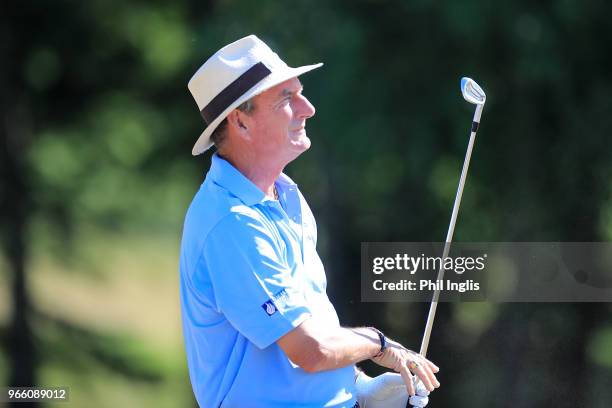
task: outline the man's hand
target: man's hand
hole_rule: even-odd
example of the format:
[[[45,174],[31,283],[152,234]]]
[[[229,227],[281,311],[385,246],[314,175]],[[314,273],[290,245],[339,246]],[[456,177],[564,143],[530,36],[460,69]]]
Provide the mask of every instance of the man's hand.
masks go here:
[[[400,344],[387,338],[387,346],[382,354],[371,359],[377,364],[400,373],[410,397],[416,395],[413,373],[420,379],[427,390],[432,391],[440,385],[434,374],[440,370],[435,364],[411,350],[407,349]]]
[[[413,407],[424,408],[428,402],[428,392],[420,381],[416,385],[416,395],[409,398],[403,379],[400,375],[393,373],[385,373],[379,376],[371,378],[361,371],[356,378],[356,384],[357,396],[360,408],[405,408],[408,400]]]

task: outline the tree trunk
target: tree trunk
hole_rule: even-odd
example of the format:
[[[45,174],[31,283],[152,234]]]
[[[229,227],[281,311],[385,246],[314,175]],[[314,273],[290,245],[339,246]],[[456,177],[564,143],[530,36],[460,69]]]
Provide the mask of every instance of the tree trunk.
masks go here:
[[[12,99],[13,103],[9,104],[8,99],[15,96],[8,88],[5,95],[6,99],[2,102],[2,147],[0,153],[4,187],[1,193],[2,232],[2,244],[12,276],[12,315],[7,336],[7,346],[9,361],[9,386],[37,386],[36,372],[37,360],[31,322],[31,303],[28,293],[25,264],[27,249],[26,231],[28,217],[31,209],[26,180],[24,152],[25,143],[29,136],[25,109],[20,111],[16,97]],[[32,403],[28,404],[19,403],[12,406],[23,408],[27,406],[34,407],[40,405]]]

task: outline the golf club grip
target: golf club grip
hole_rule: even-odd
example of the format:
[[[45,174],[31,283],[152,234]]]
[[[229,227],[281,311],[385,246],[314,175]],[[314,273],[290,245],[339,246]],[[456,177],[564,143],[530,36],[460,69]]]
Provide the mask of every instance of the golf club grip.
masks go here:
[[[416,393],[417,385],[419,381],[418,377],[414,376],[416,377],[413,377],[413,381],[412,381],[414,385],[415,391],[415,395],[417,395]],[[414,408],[410,403],[410,395],[407,401],[406,400],[406,404],[405,408]]]

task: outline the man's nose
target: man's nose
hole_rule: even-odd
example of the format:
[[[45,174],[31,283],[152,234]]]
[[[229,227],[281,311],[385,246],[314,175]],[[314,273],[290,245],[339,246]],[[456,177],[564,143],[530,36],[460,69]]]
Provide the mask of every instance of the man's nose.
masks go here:
[[[298,117],[306,119],[312,117],[316,111],[314,106],[310,102],[304,95],[299,95],[296,101],[298,106],[297,105],[298,111]]]

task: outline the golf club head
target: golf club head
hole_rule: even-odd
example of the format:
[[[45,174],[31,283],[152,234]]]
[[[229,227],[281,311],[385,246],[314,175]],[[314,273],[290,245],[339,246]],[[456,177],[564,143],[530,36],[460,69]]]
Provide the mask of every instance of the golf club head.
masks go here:
[[[486,100],[486,96],[484,92],[480,86],[472,79],[464,76],[461,80],[461,91],[463,96],[465,100],[472,104],[480,105],[484,105]]]

